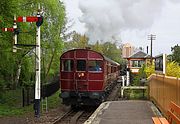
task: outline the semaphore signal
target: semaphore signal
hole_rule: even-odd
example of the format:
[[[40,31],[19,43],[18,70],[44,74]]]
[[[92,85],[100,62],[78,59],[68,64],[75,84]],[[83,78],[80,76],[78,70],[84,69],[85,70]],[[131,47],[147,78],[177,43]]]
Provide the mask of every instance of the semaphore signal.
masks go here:
[[[5,32],[14,32],[14,28],[2,28],[2,31]]]
[[[17,22],[37,22],[38,21],[38,17],[32,16],[30,16],[24,17],[21,16],[17,18]]]
[[[38,23],[35,25],[40,26],[41,26],[43,22],[43,17],[41,16],[37,17],[31,16],[23,17],[21,16],[16,19],[18,20],[14,20],[14,23],[19,22],[34,22]],[[2,30],[2,31],[6,32],[10,31],[8,32],[13,32],[15,28],[14,27],[8,28],[3,27]]]
[[[40,14],[36,16],[29,16],[25,17],[21,16],[17,18],[16,22],[36,22],[37,27],[38,26],[41,26],[43,22],[43,18]]]
[[[41,26],[43,22],[43,18],[41,14],[40,13],[40,6],[39,4],[37,16],[26,16],[28,17],[19,16],[16,20],[16,17],[14,17],[14,20],[13,27],[8,28],[4,27],[2,29],[3,32],[13,32],[14,36],[13,34],[14,43],[13,48],[13,52],[17,52],[17,46],[21,45],[22,44],[17,44],[17,36],[19,33],[19,31],[17,27],[17,23],[20,22],[18,23],[25,22],[35,22],[37,27],[36,30],[36,44],[34,45],[36,48],[35,52],[36,60],[36,66],[35,64],[36,69],[35,84],[35,96],[34,103],[35,117],[40,117],[40,107],[41,91],[41,75],[40,77],[41,71],[41,58],[40,51],[41,53],[40,36],[40,26]],[[23,44],[23,46],[26,46],[26,44]]]

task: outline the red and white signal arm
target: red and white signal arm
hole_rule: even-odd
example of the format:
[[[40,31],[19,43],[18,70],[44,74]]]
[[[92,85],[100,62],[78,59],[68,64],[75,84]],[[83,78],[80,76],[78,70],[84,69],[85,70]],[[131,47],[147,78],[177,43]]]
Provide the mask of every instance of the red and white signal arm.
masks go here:
[[[21,16],[17,18],[17,22],[37,22],[38,21],[38,17],[34,16],[35,17],[31,16],[24,17]]]
[[[2,28],[2,31],[7,32],[13,32],[14,30],[14,28]]]
[[[43,21],[43,17],[41,16],[38,17],[34,16],[35,17],[30,16],[24,17],[21,16],[17,18],[17,22],[36,22],[36,24],[38,27],[42,25]]]

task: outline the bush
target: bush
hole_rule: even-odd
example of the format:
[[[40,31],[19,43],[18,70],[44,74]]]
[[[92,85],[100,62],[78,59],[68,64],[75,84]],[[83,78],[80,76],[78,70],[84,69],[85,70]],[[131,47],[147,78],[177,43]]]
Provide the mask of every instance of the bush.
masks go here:
[[[155,73],[155,66],[153,65],[150,65],[146,66],[144,70],[146,74],[146,77],[148,77],[152,74]]]
[[[20,89],[16,89],[18,90],[8,90],[4,92],[1,98],[2,102],[1,100],[1,104],[6,104],[8,106],[14,107],[18,107],[18,108],[22,107],[22,90]]]
[[[178,63],[174,61],[172,62],[168,62],[166,68],[166,75],[169,76],[176,77],[180,78],[180,67]],[[144,70],[148,78],[151,74],[155,73],[155,66],[153,65],[148,65],[150,66],[146,66]]]
[[[178,63],[173,61],[174,62],[171,62],[167,63],[166,71],[166,75],[169,76],[171,76],[180,78],[180,67]]]
[[[133,73],[131,77],[133,78],[132,81],[133,79],[132,84],[132,85],[137,86],[138,86],[142,85],[141,80],[141,79],[145,79],[147,76],[146,77],[147,74],[145,72],[146,66],[144,65],[143,64],[142,68],[139,69],[139,73],[138,74],[134,74],[133,76]]]

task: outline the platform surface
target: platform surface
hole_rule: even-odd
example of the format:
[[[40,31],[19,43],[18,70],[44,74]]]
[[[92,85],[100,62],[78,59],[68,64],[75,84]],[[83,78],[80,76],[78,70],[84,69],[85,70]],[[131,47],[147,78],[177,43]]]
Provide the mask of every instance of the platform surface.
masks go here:
[[[160,116],[160,114],[155,106],[149,101],[140,101],[132,100],[128,100],[126,101],[118,101],[106,102],[102,103],[92,115],[84,124],[153,124],[152,117],[156,116]]]

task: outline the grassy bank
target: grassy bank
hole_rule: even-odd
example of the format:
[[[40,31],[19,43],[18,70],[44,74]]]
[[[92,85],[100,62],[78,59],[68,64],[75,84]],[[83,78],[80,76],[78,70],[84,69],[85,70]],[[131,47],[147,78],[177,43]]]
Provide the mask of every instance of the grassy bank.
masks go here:
[[[0,117],[7,116],[21,116],[25,114],[32,113],[34,112],[33,108],[33,104],[32,104],[28,106],[22,107],[21,99],[20,101],[17,96],[18,96],[20,95],[18,95],[20,91],[18,90],[14,91],[9,91],[3,94],[3,97],[1,98],[0,109]],[[49,97],[48,98],[48,109],[56,108],[57,107],[61,105],[61,99],[59,97],[59,91],[56,92],[56,93]],[[14,97],[12,96],[16,96],[17,97]]]

